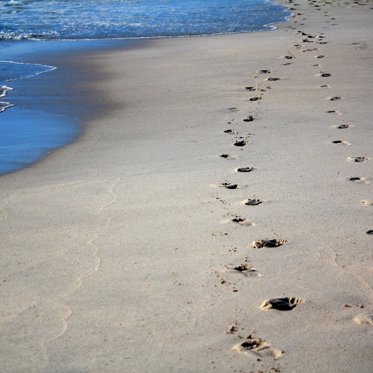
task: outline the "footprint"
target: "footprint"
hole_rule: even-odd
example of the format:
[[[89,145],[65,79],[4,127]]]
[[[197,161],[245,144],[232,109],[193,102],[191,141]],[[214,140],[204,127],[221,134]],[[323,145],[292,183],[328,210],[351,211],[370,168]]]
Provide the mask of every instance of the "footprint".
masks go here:
[[[353,321],[359,324],[368,324],[373,325],[373,311],[366,311],[356,315],[353,319]]]
[[[373,235],[373,229],[371,230],[366,231],[366,234],[371,235]]]
[[[277,359],[283,355],[283,351],[272,347],[270,343],[263,339],[259,338],[255,338],[250,335],[244,339],[244,340],[237,344],[232,348],[233,351],[245,354],[245,355],[249,355],[253,354],[254,356],[263,357],[261,358],[270,357]]]
[[[239,216],[236,216],[230,220],[233,222],[241,225],[252,226],[255,224],[245,218],[243,218]]]
[[[248,166],[250,167],[242,167],[237,169],[237,172],[251,172],[255,170],[255,168],[253,167]]]
[[[284,58],[288,60],[296,58],[295,57],[291,55],[286,55],[282,58]]]
[[[317,55],[316,58],[321,59],[325,57],[324,55]]]
[[[250,265],[248,263],[244,263],[232,268],[235,271],[246,274],[247,272],[251,273],[252,272],[257,272],[255,268],[254,268]]]
[[[226,188],[227,189],[233,190],[238,188],[238,185],[233,183],[225,182],[221,184],[221,186]]]
[[[316,76],[326,77],[330,77],[333,75],[331,73],[323,72],[319,72],[321,73]]]
[[[233,144],[234,146],[241,147],[245,146],[247,144],[246,140],[236,140]]]
[[[246,277],[261,277],[261,276],[254,267],[253,267],[248,263],[244,263],[237,266],[231,267],[226,267],[226,270],[233,273],[239,273],[245,276]]]
[[[221,154],[220,157],[228,160],[236,160],[237,158],[237,156],[232,156],[228,154],[224,153],[225,154]]]
[[[340,111],[336,110],[330,110],[326,111],[326,113],[331,114],[341,115],[342,113]]]
[[[269,240],[257,240],[252,242],[252,248],[258,249],[263,247],[272,248],[281,246],[289,241],[282,239],[271,239]]]
[[[250,91],[254,91],[258,90],[254,87],[252,86],[248,86],[244,88],[247,90]]]
[[[229,326],[228,331],[227,329],[226,334],[233,334],[238,331],[238,324],[239,323],[235,322],[233,324]]]
[[[364,162],[368,160],[369,159],[363,156],[359,156],[357,157],[348,157],[347,160],[350,161],[358,163]]]
[[[265,80],[267,81],[274,81],[272,82],[277,81],[281,80],[281,78],[275,77],[274,77],[270,77]]]
[[[335,101],[340,100],[343,98],[339,96],[334,96],[332,97],[328,97],[327,99],[331,101]]]
[[[302,50],[302,52],[310,52],[320,50],[317,48],[310,48]]]
[[[237,132],[232,129],[228,129],[224,130],[224,133],[229,134],[237,134],[235,133]]]
[[[282,311],[289,311],[293,309],[299,304],[303,303],[303,299],[293,297],[293,298],[286,297],[284,298],[275,298],[264,301],[261,306],[262,309],[274,309]]]
[[[329,85],[328,85],[324,84],[326,85],[321,85],[320,88],[333,88]]]
[[[232,112],[236,112],[240,110],[236,107],[231,107],[227,109]]]
[[[346,129],[350,128],[350,125],[346,124],[343,124],[336,127],[339,129]]]
[[[356,183],[367,183],[367,182],[366,178],[358,177],[350,177],[349,180]]]
[[[246,205],[251,206],[256,206],[263,203],[264,202],[260,199],[249,199],[243,203]]]
[[[351,145],[350,143],[344,140],[335,140],[331,142],[334,144],[338,144],[347,145]]]
[[[361,204],[363,204],[365,206],[373,206],[373,200],[365,199],[367,200],[361,200]]]
[[[258,96],[254,97],[253,97],[248,100],[252,102],[253,102],[261,100],[262,98]]]
[[[270,70],[266,69],[260,69],[262,70],[258,70],[257,73],[260,74],[269,74],[272,72]]]
[[[248,117],[243,119],[244,122],[250,122],[254,121],[254,119],[253,115],[249,115]]]

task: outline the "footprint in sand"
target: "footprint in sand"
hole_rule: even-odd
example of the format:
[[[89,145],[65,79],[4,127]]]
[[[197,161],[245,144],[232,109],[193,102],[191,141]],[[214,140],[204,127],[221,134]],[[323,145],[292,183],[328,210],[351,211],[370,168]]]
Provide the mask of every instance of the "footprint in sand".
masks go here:
[[[256,91],[257,89],[255,87],[251,86],[247,86],[246,88],[245,86],[245,89],[252,92],[252,91]]]
[[[246,277],[261,277],[261,276],[254,267],[252,267],[245,259],[245,262],[236,266],[225,266],[222,270],[222,272],[228,272],[232,273],[241,274],[245,276]]]
[[[316,51],[320,50],[317,48],[308,48],[301,51],[304,52],[308,52]]]
[[[353,321],[359,324],[368,324],[373,325],[373,311],[366,311],[356,315],[353,319]]]
[[[243,122],[250,122],[254,121],[254,119],[253,115],[249,115],[249,116],[243,119]]]
[[[373,235],[373,229],[366,231],[366,234],[371,235]]]
[[[340,111],[336,110],[327,110],[326,113],[330,114],[341,115],[342,113]]]
[[[238,188],[238,185],[234,183],[225,182],[223,183],[219,186],[224,187],[227,189],[233,190]]]
[[[233,144],[234,146],[241,147],[246,146],[247,143],[246,140],[242,139],[238,139],[240,140],[236,140]]]
[[[324,72],[321,72],[315,76],[320,76],[326,78],[326,77],[330,77],[333,75],[330,73]]]
[[[340,96],[335,96],[331,97],[327,97],[327,100],[332,101],[337,101],[342,99],[342,97]]]
[[[263,203],[264,202],[260,199],[254,198],[253,199],[249,199],[244,201],[244,204],[250,206],[256,206]]]
[[[281,80],[281,78],[275,77],[270,77],[265,80],[267,81],[272,81],[273,82]]]
[[[356,157],[348,157],[347,160],[351,162],[362,163],[360,162],[365,162],[369,159],[368,158],[363,156],[360,156]]]
[[[324,84],[325,85],[321,85],[320,88],[330,88],[328,89],[332,88],[332,86]]]
[[[230,220],[233,222],[241,225],[248,226],[253,226],[254,224],[254,223],[245,218],[244,218],[240,216],[236,215]]]
[[[365,206],[373,206],[373,200],[367,199],[365,200],[361,200],[361,204],[363,204]]]
[[[254,97],[253,97],[248,100],[252,102],[253,102],[261,100],[262,98],[258,96]]]
[[[237,172],[243,172],[241,173],[251,172],[255,170],[255,168],[253,167],[248,166],[250,167],[242,167],[237,169]]]
[[[302,299],[294,297],[290,298],[288,297],[284,297],[286,298],[275,298],[267,300],[262,303],[261,308],[266,310],[269,309],[273,309],[283,311],[289,311],[294,309],[297,305],[302,303],[304,302]]]
[[[251,245],[253,249],[258,249],[266,247],[269,248],[273,248],[281,246],[289,241],[282,239],[273,239],[265,240],[267,239],[263,240],[259,240],[253,241]]]
[[[315,58],[321,59],[325,57],[324,55],[317,55]]]
[[[262,74],[269,74],[272,72],[268,69],[262,69],[260,70],[259,70],[255,73]]]
[[[346,129],[350,128],[350,125],[348,124],[341,124],[343,125],[339,125],[335,128],[340,129]]]
[[[265,340],[260,338],[256,338],[251,335],[249,335],[242,341],[234,346],[233,346],[232,350],[239,353],[242,353],[249,356],[251,355],[262,358],[269,357],[276,359],[280,358],[283,354],[283,351],[272,347],[270,343]]]
[[[351,177],[347,180],[353,181],[352,182],[364,184],[364,183],[368,183],[366,179],[367,178],[359,177]]]
[[[225,154],[221,154],[220,157],[228,160],[236,160],[237,158],[237,156],[232,155],[224,153]]]
[[[229,134],[237,134],[235,133],[237,132],[232,129],[228,129],[224,130],[224,133]]]
[[[331,142],[334,144],[341,145],[351,145],[350,143],[344,140],[335,140]]]

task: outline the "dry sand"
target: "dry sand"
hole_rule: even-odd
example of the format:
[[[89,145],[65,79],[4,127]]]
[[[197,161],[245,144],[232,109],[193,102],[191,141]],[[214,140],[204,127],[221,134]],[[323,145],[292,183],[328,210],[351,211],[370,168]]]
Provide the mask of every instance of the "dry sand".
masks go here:
[[[99,54],[91,63],[106,79],[96,87],[117,109],[97,120],[91,120],[79,141],[50,155],[47,159],[30,168],[1,178],[0,203],[1,241],[1,372],[301,372],[373,372],[372,338],[372,235],[365,233],[373,228],[372,120],[373,72],[372,65],[373,5],[297,1],[294,5],[295,18],[274,32],[149,41],[144,48]],[[252,172],[236,172],[239,167],[253,167]],[[237,184],[237,189],[227,189],[223,183]],[[272,298],[294,298],[275,303]]]

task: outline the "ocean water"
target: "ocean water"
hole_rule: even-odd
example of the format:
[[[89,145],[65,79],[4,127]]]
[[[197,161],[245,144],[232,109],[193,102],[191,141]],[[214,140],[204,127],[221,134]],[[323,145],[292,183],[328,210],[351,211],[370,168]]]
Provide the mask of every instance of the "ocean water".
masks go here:
[[[73,128],[66,117],[63,121],[50,113],[50,121],[47,114],[39,112],[41,125],[35,125],[39,122],[33,114],[34,124],[27,127],[27,121],[21,120],[22,114],[29,116],[11,98],[17,96],[17,90],[12,90],[16,82],[23,79],[34,79],[41,74],[46,74],[59,68],[57,67],[19,58],[21,48],[32,49],[39,43],[44,43],[89,40],[94,41],[111,39],[137,39],[163,37],[178,37],[258,31],[268,31],[274,28],[274,24],[285,21],[290,14],[287,8],[267,0],[0,0],[0,175],[18,170],[38,160],[51,150],[72,141],[79,133],[79,129]],[[39,137],[43,139],[40,152],[37,150]],[[88,42],[80,43],[86,48]],[[49,135],[51,147],[47,144]],[[26,149],[29,141],[31,149]],[[14,125],[9,126],[10,120]],[[15,125],[22,121],[22,125]],[[64,128],[68,135],[64,134]],[[43,135],[39,136],[41,130]]]

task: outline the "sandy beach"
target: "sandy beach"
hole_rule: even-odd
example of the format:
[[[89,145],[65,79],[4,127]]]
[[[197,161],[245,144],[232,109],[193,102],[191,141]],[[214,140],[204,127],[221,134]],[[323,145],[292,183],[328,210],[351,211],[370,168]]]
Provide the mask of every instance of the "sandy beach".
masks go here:
[[[341,373],[370,373],[373,369],[373,281],[372,270],[373,224],[373,129],[372,125],[373,69],[373,4],[367,1],[285,1],[295,14],[275,31],[217,36],[147,40],[144,45],[130,49],[99,52],[81,64],[91,70],[96,97],[102,97],[103,114],[84,123],[84,131],[78,141],[55,152],[31,167],[0,178],[1,315],[0,371],[22,373],[144,372]]]

